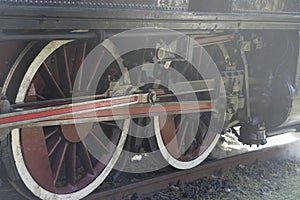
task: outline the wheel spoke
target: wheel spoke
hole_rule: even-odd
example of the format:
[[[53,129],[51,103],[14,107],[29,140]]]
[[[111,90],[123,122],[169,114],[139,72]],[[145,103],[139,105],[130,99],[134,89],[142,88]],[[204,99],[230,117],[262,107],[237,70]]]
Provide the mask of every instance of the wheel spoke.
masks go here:
[[[83,74],[83,67],[81,67],[84,61],[84,58],[86,54],[87,42],[84,42],[83,47],[78,47],[76,53],[74,65],[74,71],[73,76],[75,81],[75,77],[78,76],[78,82],[77,87],[78,88],[76,88],[79,92],[81,89]]]
[[[79,143],[78,146],[78,150],[79,154],[78,154],[81,160],[83,166],[87,173],[92,174],[94,174],[93,169],[93,168],[90,156],[86,148],[83,144],[84,143]]]
[[[87,85],[86,89],[88,92],[96,75],[96,73],[98,69],[99,66],[100,68],[100,64],[104,56],[105,52],[103,51],[101,51],[100,56],[96,64],[96,66],[95,66],[93,71],[89,79],[89,81]]]
[[[63,48],[64,59],[65,65],[64,63],[65,69],[65,74],[67,78],[67,83],[69,90],[69,94],[72,94],[72,89],[73,85],[72,83],[70,70],[69,65],[69,61],[67,52],[66,45],[64,45]]]
[[[38,99],[42,100],[46,100],[47,98],[39,94],[36,94],[38,98]]]
[[[100,148],[100,152],[106,154],[110,153],[109,152],[109,150],[103,142],[97,137],[96,136],[96,135],[92,130],[90,136],[91,136],[93,141],[96,142],[97,147]]]
[[[52,140],[48,142],[47,145],[48,153],[48,157],[52,156],[52,155],[55,151],[59,145],[62,141],[62,137],[60,137],[56,138],[50,139]]]
[[[45,135],[45,140],[46,140],[55,135],[55,133],[59,132],[58,131],[58,127],[53,128],[55,129],[48,131],[44,131],[46,132]]]
[[[180,116],[179,120],[176,120],[176,117],[175,120],[176,124],[175,122],[176,132],[178,132],[181,127],[182,124],[185,119],[185,116]]]
[[[61,97],[66,98],[66,97],[64,93],[56,80],[54,76],[50,70],[47,64],[46,63],[45,61],[43,64],[43,68],[40,68],[42,72],[41,75],[42,76],[44,80],[49,80],[45,82],[49,82],[53,84],[55,88],[58,92]],[[43,76],[44,74],[45,72],[47,75],[48,76]],[[43,70],[44,69],[46,70]]]
[[[186,146],[186,150],[188,155],[191,156],[192,159],[193,149],[194,151],[194,146],[193,141],[194,141],[197,134],[198,133],[194,132],[198,130],[195,130],[195,127],[197,123],[196,123],[193,121],[190,125],[190,129],[188,135],[185,140],[186,144],[188,144],[188,146]]]
[[[76,182],[76,144],[70,144],[67,150],[66,159],[66,165],[67,177],[68,183],[72,185],[73,186],[75,186]]]
[[[119,125],[115,123],[106,121],[101,121],[100,124],[106,125],[114,127],[119,127]]]
[[[207,130],[204,130],[203,132],[204,125],[200,122],[199,128],[198,126],[196,130],[197,130],[198,137],[198,141],[199,145],[202,145],[204,140],[204,138],[206,134]]]
[[[183,155],[187,149],[188,146],[186,145],[190,144],[186,142],[188,141],[186,140],[188,132],[189,124],[187,119],[184,119],[181,124],[179,129],[176,134],[177,141],[179,144],[179,151],[180,155]]]
[[[65,143],[61,143],[56,152],[56,153],[52,169],[53,177],[53,184],[56,185],[60,172],[62,168],[63,162],[65,158],[66,152],[68,145],[68,144],[66,141]]]

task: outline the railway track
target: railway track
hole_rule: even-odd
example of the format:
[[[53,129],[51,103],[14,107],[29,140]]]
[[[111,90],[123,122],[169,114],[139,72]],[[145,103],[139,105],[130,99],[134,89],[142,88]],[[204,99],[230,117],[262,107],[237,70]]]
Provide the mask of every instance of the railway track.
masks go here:
[[[273,146],[269,146],[265,148],[258,149],[245,153],[217,160],[210,160],[203,164],[197,167],[190,170],[178,171],[165,175],[147,179],[130,184],[102,191],[95,192],[85,198],[85,200],[122,199],[132,195],[137,196],[150,193],[155,192],[168,187],[173,183],[177,183],[179,181],[183,183],[186,182],[190,182],[215,173],[220,171],[224,171],[235,167],[239,165],[248,165],[254,163],[258,161],[264,161],[282,157],[286,157],[294,154],[293,149],[300,145],[300,141],[299,139],[300,135],[292,134],[295,140],[289,142],[281,145],[276,144]]]
[[[295,155],[300,145],[300,133],[289,133],[291,134],[286,134],[269,138],[269,143],[265,146],[261,146],[264,148],[257,149],[249,152],[228,157],[216,160],[207,160],[202,164],[197,167],[190,170],[179,171],[170,167],[169,167],[158,173],[155,172],[138,179],[135,177],[131,179],[135,179],[134,183],[124,185],[124,181],[118,180],[123,178],[122,175],[115,179],[121,186],[113,187],[114,183],[108,182],[107,186],[103,186],[106,182],[103,184],[90,195],[83,199],[87,200],[118,199],[130,199],[131,196],[139,196],[159,191],[159,190],[168,188],[179,181],[182,183],[189,182],[223,171],[233,168],[239,165],[249,165],[258,161],[264,161],[282,157],[289,157]],[[23,200],[24,198],[17,194],[11,186],[2,182],[1,184],[0,199],[10,199]],[[289,137],[289,141],[283,144],[277,142]],[[125,174],[125,179],[130,180],[129,175]],[[272,144],[274,146],[268,146],[268,144]]]

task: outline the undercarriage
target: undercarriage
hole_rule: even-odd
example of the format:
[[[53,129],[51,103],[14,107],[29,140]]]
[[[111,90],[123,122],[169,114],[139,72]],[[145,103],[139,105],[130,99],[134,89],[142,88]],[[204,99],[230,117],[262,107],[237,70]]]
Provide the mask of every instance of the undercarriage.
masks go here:
[[[42,199],[61,198],[83,198],[99,186],[112,170],[122,151],[137,152],[142,150],[150,153],[158,150],[167,163],[178,169],[188,169],[198,165],[209,155],[223,132],[230,128],[236,134],[241,142],[248,145],[264,145],[269,136],[282,133],[289,129],[299,129],[299,95],[298,91],[300,76],[299,41],[300,16],[298,12],[299,1],[280,3],[274,0],[260,5],[239,0],[216,7],[214,1],[198,4],[193,1],[148,1],[127,3],[121,0],[113,3],[102,1],[18,1],[13,2],[0,0],[0,56],[0,84],[1,88],[0,113],[0,133],[2,160],[10,182],[29,199],[35,196]]]

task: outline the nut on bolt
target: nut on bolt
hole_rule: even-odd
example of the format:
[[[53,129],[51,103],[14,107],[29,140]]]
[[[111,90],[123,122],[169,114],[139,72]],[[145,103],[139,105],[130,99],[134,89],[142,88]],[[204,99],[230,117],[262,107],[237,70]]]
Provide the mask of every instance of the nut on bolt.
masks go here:
[[[150,91],[152,92],[149,92],[147,99],[149,103],[155,103],[156,99],[157,101],[157,96],[155,92],[154,91]]]
[[[160,49],[157,49],[156,54],[156,58],[159,60],[163,60],[166,56],[166,50],[162,48],[158,48]]]

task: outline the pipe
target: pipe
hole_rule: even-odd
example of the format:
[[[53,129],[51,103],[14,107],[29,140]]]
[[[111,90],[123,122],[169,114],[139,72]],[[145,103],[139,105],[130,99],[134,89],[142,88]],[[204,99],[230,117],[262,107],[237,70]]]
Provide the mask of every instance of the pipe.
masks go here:
[[[104,34],[104,32],[98,32],[100,33],[92,32],[68,32],[66,33],[40,33],[34,34],[36,33],[30,34],[18,34],[0,33],[0,41],[19,40],[70,40],[87,39],[100,38],[98,39],[103,40]]]
[[[249,68],[246,56],[245,51],[241,50],[241,57],[244,65],[245,77],[245,85],[246,101],[246,106],[247,116],[247,120],[250,121],[251,119],[250,101],[249,86]]]

